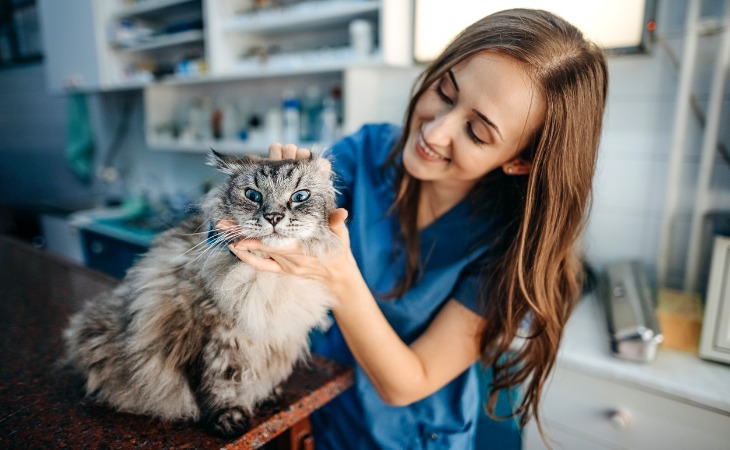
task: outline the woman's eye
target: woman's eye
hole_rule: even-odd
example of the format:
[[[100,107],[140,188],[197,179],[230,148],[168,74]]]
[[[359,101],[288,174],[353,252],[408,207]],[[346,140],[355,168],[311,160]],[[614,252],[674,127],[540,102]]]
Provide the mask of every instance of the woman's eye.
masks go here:
[[[478,137],[474,131],[472,126],[471,123],[467,123],[467,133],[469,137],[475,144],[482,145],[486,144],[486,142]]]
[[[250,200],[257,203],[261,203],[262,199],[262,194],[259,192],[253,189],[248,188],[250,189],[246,189],[245,193],[245,197]]]
[[[309,199],[310,195],[309,191],[305,190],[300,190],[291,195],[291,200],[292,202],[297,203],[303,202]]]

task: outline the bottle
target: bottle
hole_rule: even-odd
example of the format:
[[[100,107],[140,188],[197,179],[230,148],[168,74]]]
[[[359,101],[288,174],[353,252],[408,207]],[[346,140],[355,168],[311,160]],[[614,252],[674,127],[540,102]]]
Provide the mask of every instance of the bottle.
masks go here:
[[[265,115],[264,123],[266,140],[266,145],[282,141],[283,126],[282,113],[280,108],[271,108]]]
[[[299,142],[300,134],[300,110],[301,104],[299,99],[292,94],[289,94],[284,97],[282,112],[282,136],[283,144],[293,143],[295,144]]]
[[[306,90],[302,100],[301,109],[300,137],[301,141],[310,143],[316,141],[318,138],[320,126],[320,117],[322,110],[322,95],[320,87],[316,85],[310,85]]]
[[[373,50],[373,28],[371,23],[363,19],[356,19],[350,22],[349,27],[350,44],[355,59],[364,59],[369,57]]]
[[[327,96],[324,100],[320,119],[321,125],[318,138],[319,142],[327,146],[331,146],[339,136],[337,109],[336,100],[331,96]]]
[[[222,120],[222,137],[227,141],[234,141],[239,139],[239,132],[241,131],[239,126],[238,113],[237,109],[234,104],[230,102],[226,102],[222,112],[223,115]]]

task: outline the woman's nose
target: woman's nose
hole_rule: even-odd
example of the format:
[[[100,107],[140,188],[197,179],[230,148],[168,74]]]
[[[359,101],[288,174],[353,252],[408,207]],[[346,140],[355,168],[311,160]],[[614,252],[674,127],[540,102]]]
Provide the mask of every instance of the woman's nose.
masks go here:
[[[446,147],[450,145],[457,129],[457,122],[452,110],[436,116],[430,121],[423,126],[423,135],[426,142],[430,145],[444,147]]]

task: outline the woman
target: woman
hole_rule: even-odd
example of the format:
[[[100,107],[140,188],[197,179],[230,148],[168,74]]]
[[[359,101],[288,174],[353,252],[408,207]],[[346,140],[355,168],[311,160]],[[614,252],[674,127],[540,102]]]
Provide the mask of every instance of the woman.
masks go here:
[[[586,218],[607,90],[607,67],[602,52],[571,25],[549,13],[535,10],[508,10],[485,17],[464,30],[424,72],[415,87],[402,129],[391,125],[369,125],[332,146],[333,167],[341,185],[340,207],[331,217],[331,228],[343,242],[343,250],[321,261],[301,255],[297,248],[270,249],[248,240],[230,246],[240,259],[263,270],[282,271],[321,280],[340,300],[333,313],[337,323],[314,344],[315,352],[356,365],[356,385],[313,416],[316,446],[328,449],[379,448],[472,448],[479,409],[475,361],[479,360],[493,371],[492,390],[484,406],[493,413],[498,390],[520,387],[522,395],[514,414],[524,422],[538,411],[543,385],[553,365],[565,323],[578,296],[582,271],[575,248]],[[271,158],[299,158],[308,156],[308,150],[274,144],[270,149]],[[267,252],[272,259],[258,258],[248,250]]]

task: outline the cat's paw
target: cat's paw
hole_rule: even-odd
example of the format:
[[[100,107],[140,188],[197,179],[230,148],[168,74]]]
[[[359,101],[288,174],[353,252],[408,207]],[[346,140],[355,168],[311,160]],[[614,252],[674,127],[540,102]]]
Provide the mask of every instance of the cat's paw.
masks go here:
[[[213,416],[210,425],[215,433],[225,437],[237,437],[243,434],[249,426],[248,418],[245,412],[241,408],[233,407],[228,409],[222,410]]]

